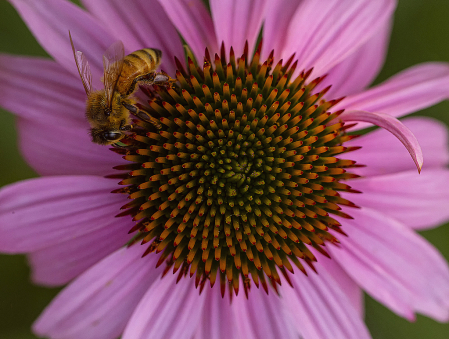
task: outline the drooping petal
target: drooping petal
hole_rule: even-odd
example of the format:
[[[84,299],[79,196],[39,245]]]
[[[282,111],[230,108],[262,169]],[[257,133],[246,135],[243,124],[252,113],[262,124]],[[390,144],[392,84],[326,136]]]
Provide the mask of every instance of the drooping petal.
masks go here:
[[[182,43],[176,30],[165,12],[157,0],[136,0],[126,1],[126,5],[123,5],[123,1],[117,0],[110,1],[102,0],[82,0],[84,6],[102,22],[114,36],[123,41],[127,50],[132,51],[138,50],[144,48],[155,48],[160,49],[163,53],[162,66],[160,67],[170,74],[174,75],[176,68],[173,57],[176,56],[183,61],[184,53]]]
[[[285,286],[282,287],[282,300],[291,313],[294,320],[293,324],[301,334],[303,339],[315,339],[319,338],[334,339],[358,339],[371,338],[363,322],[362,318],[351,304],[345,293],[341,290],[339,285],[327,271],[325,267],[319,263],[315,264],[318,274],[308,269],[308,276],[298,273],[291,276],[293,287]]]
[[[444,259],[427,241],[399,222],[378,211],[367,208],[342,210],[350,214],[355,220],[344,219],[344,231],[349,237],[339,237],[341,244],[340,248],[332,246],[328,248],[331,254],[357,283],[372,296],[398,314],[410,320],[414,320],[414,312],[418,312],[440,321],[449,321],[449,269]]]
[[[146,293],[140,301],[127,325],[122,337],[124,339],[152,339],[191,338],[200,322],[205,297],[201,295],[194,285],[194,280],[187,277],[180,280],[176,285],[177,273],[176,275],[169,272],[164,278],[156,281]]]
[[[187,1],[183,0],[173,0],[169,1],[163,0],[159,0],[160,3],[170,19],[187,43],[200,64],[203,59],[206,46],[212,54],[218,52],[218,47],[217,40],[214,29],[214,24],[210,15],[201,0],[191,0]]]
[[[379,29],[365,44],[334,67],[328,71],[327,76],[319,85],[315,91],[319,91],[332,84],[331,89],[326,93],[326,97],[333,99],[360,92],[370,84],[376,77],[380,71],[384,63],[386,56],[391,33],[392,21],[386,21]]]
[[[318,76],[323,75],[355,51],[377,33],[380,27],[390,20],[396,4],[394,0],[384,0],[374,1],[364,0],[360,1],[344,0],[328,0],[325,7],[321,1],[308,1],[302,2],[292,19],[288,32],[287,41],[281,55],[282,58],[287,59],[295,52],[298,59],[298,69],[302,70],[314,67],[314,74]]]
[[[111,169],[115,166],[129,163],[116,154],[108,150],[108,147],[96,144],[92,142],[88,133],[89,128],[86,122],[66,124],[54,124],[52,119],[43,118],[39,120],[19,119],[17,123],[19,134],[19,146],[24,157],[31,166],[41,175],[101,175],[116,174],[117,171]]]
[[[32,271],[32,279],[35,283],[52,286],[64,285],[79,275],[87,269],[108,255],[117,250],[129,241],[135,235],[127,233],[133,225],[130,220],[118,219],[113,225],[109,225],[55,244],[46,247],[30,253],[28,257]]]
[[[299,330],[293,325],[296,320],[283,303],[283,298],[277,295],[271,290],[268,296],[262,288],[257,289],[254,285],[247,300],[243,294],[233,299],[233,304],[232,306],[235,317],[235,325],[238,329],[241,338],[249,338],[253,339],[262,338],[278,338],[295,339],[299,337]],[[282,296],[283,289],[279,289]]]
[[[124,248],[112,254],[84,273],[59,294],[45,310],[34,324],[33,329],[36,334],[53,338],[76,339],[106,339],[117,338],[123,331],[133,311],[149,287],[160,277],[161,269],[154,269],[158,256],[152,255],[141,258],[146,246],[135,245],[128,248]]]
[[[70,29],[75,45],[76,49],[82,51],[86,56],[92,69],[94,85],[99,86],[101,77],[103,72],[102,56],[107,48],[114,42],[115,38],[89,14],[69,1],[65,0],[42,0],[38,1],[18,0],[9,0],[19,13],[42,47],[62,66],[75,76],[79,76],[73,56],[68,33]]]
[[[420,173],[423,163],[423,156],[422,151],[417,139],[411,131],[397,119],[387,114],[362,111],[349,111],[343,113],[339,118],[344,121],[357,121],[367,122],[383,128],[387,130],[397,137],[406,148],[410,154]]]
[[[74,238],[88,234],[95,230],[114,228],[118,230],[123,230],[121,224],[127,222],[114,217],[119,211],[121,206],[128,201],[122,195],[109,193],[118,186],[113,180],[94,176],[61,176],[32,179],[9,185],[0,190],[0,248],[2,252],[11,253],[23,253],[35,251]],[[106,241],[108,240],[99,238],[98,240]]]
[[[350,158],[360,164],[366,165],[366,167],[354,168],[350,171],[363,176],[380,175],[402,171],[412,170],[416,168],[408,153],[398,139],[388,131],[383,129],[378,129],[348,142],[344,146],[361,146],[361,149],[350,153]],[[400,121],[415,135],[419,142],[425,159],[425,170],[442,167],[446,166],[449,161],[449,153],[448,134],[446,126],[438,121],[430,118],[420,117],[412,117]]]
[[[408,171],[385,175],[362,178],[355,180],[351,180],[350,184],[352,188],[363,192],[363,194],[347,194],[346,198],[359,206],[366,206],[380,211],[396,219],[409,227],[417,229],[423,229],[435,227],[445,222],[449,221],[449,192],[447,188],[449,181],[449,170],[445,169],[432,169],[424,169],[419,175],[414,171]]]
[[[410,68],[394,76],[383,83],[363,92],[346,98],[333,108],[336,110],[342,109],[351,110],[359,110],[383,113],[396,117],[400,117],[405,115],[433,105],[441,101],[449,98],[449,64],[445,63],[425,63]],[[368,127],[370,125],[361,123],[356,126],[357,129]]]
[[[226,48],[228,49],[232,46],[236,55],[239,56],[243,53],[245,43],[247,40],[250,53],[254,50],[256,41],[261,28],[267,0],[231,0],[227,1],[219,0],[210,0],[211,11],[217,39],[219,46],[223,41]]]
[[[80,80],[68,72],[56,62],[48,59],[5,55],[0,55],[0,106],[20,116],[40,121],[45,118],[52,120],[53,124],[80,122],[86,120],[84,115],[86,95]]]

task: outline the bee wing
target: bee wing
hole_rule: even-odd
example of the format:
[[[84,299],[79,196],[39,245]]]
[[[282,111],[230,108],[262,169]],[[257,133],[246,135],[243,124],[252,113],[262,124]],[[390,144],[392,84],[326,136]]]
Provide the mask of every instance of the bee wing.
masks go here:
[[[80,51],[76,51],[73,42],[71,35],[69,30],[69,35],[73,53],[77,68],[81,79],[85,90],[87,95],[89,95],[92,91],[92,77],[90,67],[86,58],[84,54]]]
[[[104,74],[104,78],[103,78],[105,90],[107,106],[110,107],[114,90],[122,69],[124,57],[124,47],[122,41],[115,41],[106,51],[103,57]]]

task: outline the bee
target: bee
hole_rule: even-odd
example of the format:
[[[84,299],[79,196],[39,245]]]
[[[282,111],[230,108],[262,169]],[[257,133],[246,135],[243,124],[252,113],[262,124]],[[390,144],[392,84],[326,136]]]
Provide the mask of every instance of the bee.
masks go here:
[[[89,64],[83,53],[75,50],[72,38],[69,31],[71,44],[77,68],[87,95],[86,116],[91,127],[90,134],[93,142],[102,145],[109,145],[117,142],[124,137],[126,132],[132,128],[130,113],[150,122],[159,129],[161,128],[159,121],[136,106],[136,101],[133,95],[138,88],[138,84],[142,83],[146,84],[169,85],[176,81],[168,76],[165,72],[155,72],[161,62],[162,54],[160,50],[148,48],[139,50],[125,56],[123,42],[117,41],[108,48],[103,56],[104,75],[102,79],[105,89],[93,90],[92,85],[92,77]]]

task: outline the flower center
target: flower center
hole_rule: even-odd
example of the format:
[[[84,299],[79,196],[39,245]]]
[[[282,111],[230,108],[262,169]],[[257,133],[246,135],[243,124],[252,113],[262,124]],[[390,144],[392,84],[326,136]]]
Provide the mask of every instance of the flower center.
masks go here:
[[[339,205],[354,206],[351,202],[340,197],[338,191],[350,191],[350,187],[339,181],[357,177],[344,169],[355,165],[354,161],[341,159],[335,156],[354,149],[341,145],[353,137],[345,133],[344,124],[336,119],[341,112],[331,113],[327,111],[339,101],[327,101],[322,98],[328,88],[316,94],[313,90],[323,79],[307,80],[311,72],[303,72],[293,78],[296,64],[290,59],[284,64],[280,62],[273,67],[272,55],[261,64],[259,50],[249,62],[247,48],[242,56],[236,59],[232,50],[228,62],[223,48],[221,54],[212,59],[207,51],[202,68],[189,58],[187,72],[178,60],[177,79],[180,85],[173,88],[154,88],[149,94],[148,107],[141,107],[161,122],[161,129],[146,121],[138,120],[131,136],[123,140],[127,147],[113,149],[133,164],[116,167],[129,172],[120,184],[128,186],[115,191],[128,194],[132,202],[124,206],[125,212],[120,215],[132,215],[135,221],[139,221],[131,231],[138,231],[134,240],[149,244],[146,254],[154,251],[162,252],[158,264],[167,263],[166,273],[171,269],[179,274],[179,279],[187,274],[196,275],[196,285],[202,289],[208,280],[212,286],[219,280],[223,295],[227,286],[237,294],[242,280],[246,295],[252,282],[268,291],[268,283],[275,287],[281,283],[279,272],[288,280],[288,271],[294,273],[294,266],[305,273],[303,262],[312,267],[316,259],[310,248],[327,255],[323,247],[326,242],[339,242],[328,229],[342,233],[339,223],[331,215],[351,218],[340,210]]]

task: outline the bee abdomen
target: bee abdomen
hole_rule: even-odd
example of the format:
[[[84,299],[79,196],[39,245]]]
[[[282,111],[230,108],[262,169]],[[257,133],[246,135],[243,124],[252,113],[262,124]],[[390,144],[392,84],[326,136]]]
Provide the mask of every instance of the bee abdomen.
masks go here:
[[[136,78],[155,71],[161,63],[162,51],[155,49],[146,48],[134,52],[128,55],[124,58],[122,71],[117,84],[117,89],[121,95],[128,95],[135,90],[134,89],[135,83],[133,83]]]
[[[162,53],[160,50],[156,49],[145,48],[147,49],[142,49],[134,52],[130,54],[130,56],[132,55],[137,58],[137,57],[140,58],[145,61],[150,68],[155,69],[159,66],[161,61]]]

